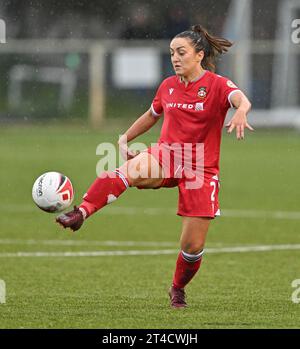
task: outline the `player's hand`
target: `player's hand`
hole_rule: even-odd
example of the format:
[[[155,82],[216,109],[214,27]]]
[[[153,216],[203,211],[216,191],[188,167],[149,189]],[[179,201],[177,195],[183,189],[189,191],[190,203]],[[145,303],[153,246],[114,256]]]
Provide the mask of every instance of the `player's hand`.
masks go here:
[[[230,121],[228,123],[226,126],[226,128],[228,128],[227,132],[230,133],[235,129],[236,129],[236,136],[238,140],[244,139],[244,132],[245,128],[250,129],[248,130],[254,131],[254,129],[248,124],[247,120],[247,116],[245,112],[240,110],[237,110]]]
[[[128,146],[127,141],[121,138],[120,138],[118,142],[119,148],[119,150],[123,159],[126,160],[126,161],[131,159],[138,155],[139,153],[138,151],[136,152],[130,150]]]

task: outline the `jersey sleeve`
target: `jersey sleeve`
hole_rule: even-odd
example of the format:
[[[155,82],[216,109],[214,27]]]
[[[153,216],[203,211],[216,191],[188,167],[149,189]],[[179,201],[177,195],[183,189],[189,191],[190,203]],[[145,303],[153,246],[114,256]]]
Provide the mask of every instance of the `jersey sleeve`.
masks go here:
[[[223,108],[228,109],[234,107],[231,101],[231,98],[233,94],[240,90],[232,81],[225,77],[220,76],[220,98],[221,104]]]
[[[162,82],[158,89],[154,98],[151,105],[151,111],[153,116],[156,117],[160,116],[163,112],[162,99],[162,92],[163,84]]]

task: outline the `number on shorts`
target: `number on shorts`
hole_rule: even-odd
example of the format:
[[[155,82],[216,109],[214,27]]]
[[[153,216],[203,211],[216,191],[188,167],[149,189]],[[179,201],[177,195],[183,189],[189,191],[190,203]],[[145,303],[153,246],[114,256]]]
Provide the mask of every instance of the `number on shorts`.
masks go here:
[[[214,202],[215,200],[216,185],[216,183],[217,182],[214,181],[210,182],[210,186],[213,186],[213,189],[211,195],[211,201]]]

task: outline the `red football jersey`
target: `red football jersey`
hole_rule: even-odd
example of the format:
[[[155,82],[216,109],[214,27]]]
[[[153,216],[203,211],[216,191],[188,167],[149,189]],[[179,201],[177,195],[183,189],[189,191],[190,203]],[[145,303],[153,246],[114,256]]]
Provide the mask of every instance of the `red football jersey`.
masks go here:
[[[164,118],[160,136],[158,143],[168,143],[166,144],[179,143],[181,144],[188,143],[194,144],[199,143],[204,143],[204,170],[217,175],[219,171],[220,146],[222,129],[227,112],[231,105],[230,98],[232,94],[239,90],[232,81],[226,78],[206,70],[203,75],[195,81],[189,82],[187,86],[175,75],[167,78],[161,83],[151,106],[152,114],[158,116],[164,113]]]

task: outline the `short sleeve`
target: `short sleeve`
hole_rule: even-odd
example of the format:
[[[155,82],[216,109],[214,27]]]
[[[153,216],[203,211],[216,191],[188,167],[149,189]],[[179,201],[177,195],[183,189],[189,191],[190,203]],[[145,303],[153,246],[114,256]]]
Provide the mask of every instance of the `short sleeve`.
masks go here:
[[[159,87],[153,100],[151,106],[151,111],[153,116],[156,117],[160,116],[162,114],[163,110],[161,94],[162,94],[162,88],[163,82]]]
[[[221,104],[223,108],[228,109],[232,107],[234,107],[231,102],[231,96],[240,90],[232,81],[225,77],[220,76],[220,98]]]

